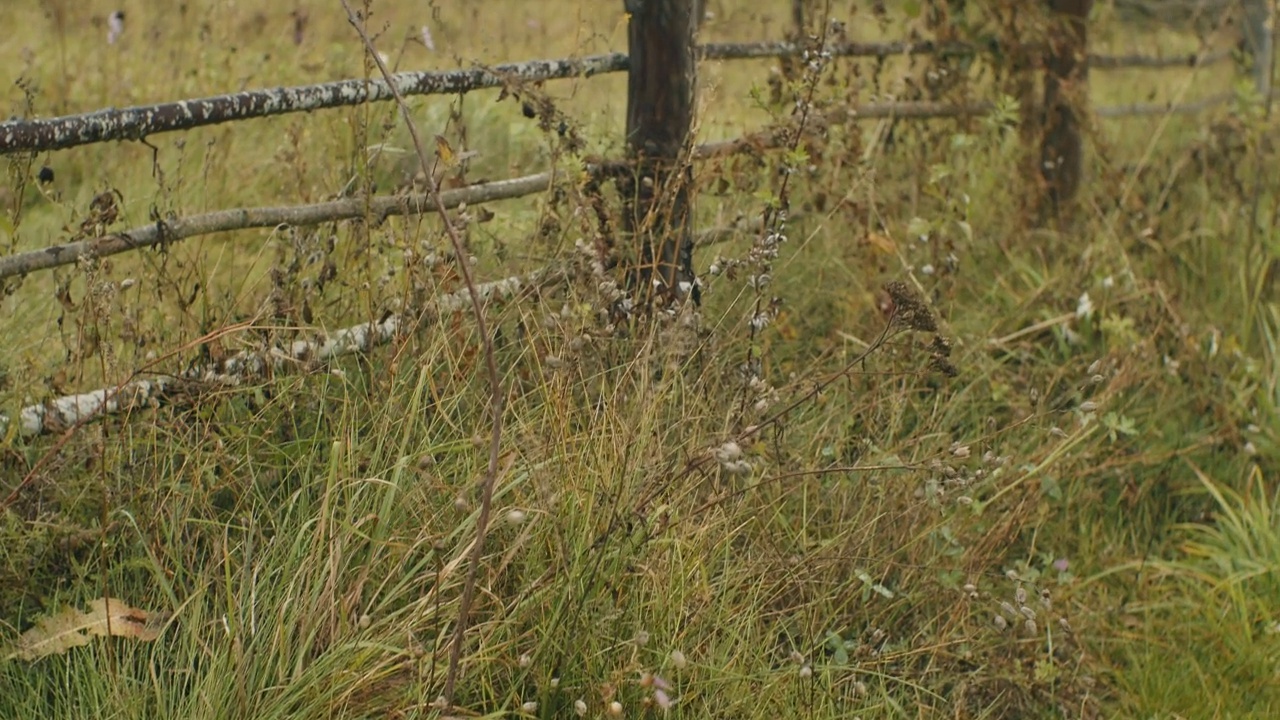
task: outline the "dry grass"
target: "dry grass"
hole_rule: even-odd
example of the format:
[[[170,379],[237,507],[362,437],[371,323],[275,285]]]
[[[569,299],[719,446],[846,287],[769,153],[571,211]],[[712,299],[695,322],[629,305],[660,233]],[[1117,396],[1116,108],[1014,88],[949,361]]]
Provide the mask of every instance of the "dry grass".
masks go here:
[[[1271,222],[1249,231],[1254,191],[1265,214],[1277,206],[1273,180],[1254,172],[1255,151],[1270,152],[1270,122],[1244,105],[1213,117],[1103,122],[1091,129],[1093,175],[1078,224],[1065,233],[1028,232],[1015,206],[1019,144],[1006,119],[841,126],[805,150],[701,165],[700,224],[714,226],[778,201],[782,165],[798,169],[785,193],[801,216],[774,260],[751,234],[699,251],[708,298],[702,310],[645,322],[617,319],[612,290],[576,243],[599,230],[585,190],[494,205],[495,218],[466,228],[482,279],[560,261],[570,280],[528,298],[488,308],[509,399],[495,506],[457,701],[476,715],[591,715],[722,717],[1264,717],[1275,712],[1277,572],[1275,312],[1267,277],[1276,256]],[[158,643],[102,642],[32,664],[0,664],[0,717],[432,717],[477,517],[475,483],[484,470],[487,390],[472,322],[460,315],[431,320],[391,345],[317,371],[264,378],[191,404],[84,427],[63,445],[7,438],[0,461],[0,498],[43,458],[41,468],[0,516],[0,643],[59,605],[107,594],[174,615]],[[433,219],[234,234],[29,278],[0,304],[2,408],[119,379],[196,337],[251,318],[254,331],[175,356],[166,371],[291,334],[297,326],[340,327],[459,287],[450,265],[406,261],[445,244]],[[13,163],[0,191],[9,249],[29,250],[66,237],[105,187],[120,191],[124,226],[161,214],[318,199],[402,182],[408,145],[389,106],[241,123],[150,139],[157,151],[135,144],[92,146]],[[0,57],[21,70],[37,113],[52,114],[369,73],[338,3],[298,3],[308,19],[298,46],[290,12],[189,1],[184,12],[126,3],[127,34],[112,46],[96,23],[117,7],[94,1],[82,6],[3,7],[0,26],[31,28],[0,38]],[[374,6],[378,45],[403,69],[622,49],[625,19],[612,4],[560,1]],[[582,162],[510,101],[480,94],[413,101],[422,131],[479,152],[467,177],[491,179]],[[701,138],[728,138],[787,114],[770,103],[765,62],[706,66]],[[623,78],[549,84],[542,92],[599,154],[620,150]],[[1227,82],[1217,70],[1095,74],[1092,93],[1100,103],[1203,96]],[[818,98],[904,92],[924,66],[836,63]],[[786,9],[712,2],[711,40],[778,37]],[[1116,51],[1195,49],[1187,34],[1123,29],[1106,38]],[[905,326],[903,308],[936,315],[959,375],[941,373],[935,334]],[[897,36],[899,21],[876,26],[863,7],[858,38]],[[890,279],[924,290],[923,300],[880,289]],[[437,50],[403,40],[427,22]],[[4,103],[19,113],[25,92],[7,83]],[[57,173],[49,187],[26,181],[43,164]]]

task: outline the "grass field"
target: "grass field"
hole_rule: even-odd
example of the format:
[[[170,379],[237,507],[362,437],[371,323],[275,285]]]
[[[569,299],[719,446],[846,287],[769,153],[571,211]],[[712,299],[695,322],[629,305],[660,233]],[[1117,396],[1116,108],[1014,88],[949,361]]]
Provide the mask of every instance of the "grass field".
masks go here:
[[[700,311],[642,324],[609,319],[610,290],[585,258],[598,222],[581,188],[493,205],[485,223],[473,207],[465,232],[481,280],[561,263],[569,280],[531,299],[488,307],[506,401],[498,483],[452,716],[770,718],[1267,718],[1280,714],[1280,528],[1277,366],[1275,123],[1241,86],[1239,101],[1202,115],[1100,120],[1087,130],[1089,175],[1075,222],[1057,232],[1027,226],[1016,112],[984,119],[838,125],[805,150],[698,164],[698,225],[720,228],[786,197],[795,215],[776,259],[761,259],[753,232],[698,249],[706,301]],[[103,638],[34,660],[0,652],[0,718],[436,718],[479,512],[476,486],[486,467],[489,389],[471,316],[428,318],[410,335],[362,356],[225,390],[193,389],[199,400],[36,439],[5,437],[0,459],[0,650],[43,619],[107,596],[151,614],[155,639]],[[148,372],[174,372],[236,351],[376,318],[461,286],[450,264],[420,261],[448,250],[438,219],[225,234],[25,278],[0,300],[0,412]],[[339,3],[49,2],[0,7],[0,47],[5,115],[48,115],[375,74]],[[240,123],[6,161],[0,232],[6,254],[64,241],[81,227],[97,194],[118,191],[119,229],[213,209],[317,201],[410,183],[415,161],[393,106],[383,105]],[[622,2],[375,3],[370,28],[380,49],[402,70],[625,50]],[[466,182],[580,167],[582,157],[496,92],[410,100],[422,133],[475,152]],[[707,63],[700,73],[700,141],[734,137],[788,117],[793,103],[770,101],[770,61]],[[617,75],[527,89],[555,107],[593,155],[622,153],[626,77]],[[1089,94],[1096,105],[1193,100],[1238,86],[1229,64],[1194,70],[1094,72]],[[815,99],[906,97],[941,65],[834,61],[815,84]],[[776,39],[788,30],[788,2],[710,1],[706,41]],[[1095,52],[1193,52],[1201,41],[1185,31],[1125,25],[1105,6],[1094,17]],[[860,1],[833,9],[855,39],[899,38],[924,26],[893,7],[884,19]],[[938,372],[939,340],[889,315],[920,300],[881,289],[890,280],[920,290],[958,374]],[[964,77],[940,97],[995,98],[999,83],[977,68],[947,67]],[[123,8],[126,31],[110,44],[106,17]],[[240,322],[252,327],[196,347],[193,341]]]

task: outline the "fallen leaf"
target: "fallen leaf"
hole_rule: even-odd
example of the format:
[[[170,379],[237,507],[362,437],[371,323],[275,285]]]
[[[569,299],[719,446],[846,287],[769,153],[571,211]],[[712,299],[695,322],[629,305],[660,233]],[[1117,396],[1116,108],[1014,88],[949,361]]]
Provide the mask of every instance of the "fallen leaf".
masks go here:
[[[36,625],[22,634],[17,645],[6,657],[30,661],[51,655],[64,653],[70,648],[88,644],[93,636],[105,636],[126,637],[145,642],[157,639],[166,619],[164,615],[134,608],[119,600],[97,598],[92,601],[88,613],[69,607],[57,613],[40,619]]]
[[[874,232],[870,232],[867,236],[867,241],[872,247],[881,252],[888,255],[897,255],[897,250],[896,243],[886,235]]]

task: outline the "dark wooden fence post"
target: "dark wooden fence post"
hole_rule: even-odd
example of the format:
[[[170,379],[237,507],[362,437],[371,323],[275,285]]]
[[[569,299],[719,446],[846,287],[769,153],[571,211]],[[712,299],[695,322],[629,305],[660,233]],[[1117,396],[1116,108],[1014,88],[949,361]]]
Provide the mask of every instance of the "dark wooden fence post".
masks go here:
[[[695,91],[694,0],[624,0],[630,17],[628,37],[630,57],[626,132],[629,158],[634,162],[634,174],[620,186],[627,206],[624,216],[629,234],[640,242],[640,265],[633,277],[641,298],[660,297],[667,299],[689,295],[698,300],[692,265],[692,168],[687,158],[693,120]]]
[[[1045,61],[1044,110],[1045,118],[1039,170],[1046,184],[1047,202],[1041,213],[1042,220],[1051,217],[1061,221],[1065,219],[1081,182],[1083,151],[1081,119],[1087,94],[1087,21],[1094,0],[1049,0],[1052,26],[1049,41],[1049,51]]]
[[[1265,98],[1270,94],[1274,35],[1272,24],[1270,0],[1242,0],[1244,15],[1244,33],[1246,42],[1252,57],[1255,86],[1259,94]]]

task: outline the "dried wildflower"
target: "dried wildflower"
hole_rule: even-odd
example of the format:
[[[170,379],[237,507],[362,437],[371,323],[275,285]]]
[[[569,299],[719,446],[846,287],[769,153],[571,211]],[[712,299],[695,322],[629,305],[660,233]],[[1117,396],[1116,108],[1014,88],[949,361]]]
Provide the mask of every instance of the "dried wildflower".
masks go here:
[[[1091,401],[1085,401],[1079,406],[1081,411],[1087,413],[1093,412],[1097,410],[1099,406],[1097,402]]]
[[[1087,291],[1079,297],[1075,314],[1078,319],[1086,319],[1092,316],[1094,310],[1094,306]]]
[[[532,658],[530,654],[526,653],[520,655],[518,662],[520,668],[527,668],[531,666],[532,662]]]
[[[617,701],[612,701],[608,707],[608,711],[611,716],[620,717],[623,712],[623,707],[621,703]]]
[[[674,703],[666,691],[657,688],[654,693],[654,700],[658,707],[665,711],[670,710]]]
[[[803,665],[799,670],[799,677],[803,679],[808,679],[812,677],[813,672],[811,666],[807,665]]]
[[[508,523],[515,525],[521,524],[527,519],[527,515],[524,511],[517,509],[513,509],[507,513],[506,519]]]
[[[635,636],[634,640],[637,645],[642,646],[646,645],[650,639],[650,634],[644,630],[640,630]]]
[[[1004,615],[1011,617],[1017,617],[1019,613],[1013,605],[1006,601],[1001,601],[1001,609]]]
[[[678,669],[684,669],[687,665],[687,660],[684,654],[678,650],[671,651],[670,657],[673,665]]]
[[[1002,631],[1006,630],[1008,626],[1008,622],[1003,615],[997,614],[994,618],[993,622],[998,631]]]
[[[892,281],[883,286],[893,303],[894,309],[894,322],[901,327],[924,332],[937,332],[936,320],[931,310],[914,290],[904,282],[898,281]]]
[[[740,446],[735,441],[729,440],[715,450],[715,455],[718,462],[722,465],[727,465],[742,458],[742,451]]]
[[[522,712],[532,715],[537,713],[538,703],[535,701],[528,701],[523,703],[521,707]]]
[[[1025,605],[1027,600],[1027,593],[1025,589],[1022,585],[1018,585],[1015,591],[1015,600],[1020,605]]]
[[[952,453],[955,457],[963,459],[970,456],[971,451],[969,446],[961,445],[953,448]]]
[[[1027,619],[1024,625],[1026,630],[1029,635],[1036,635],[1038,631],[1037,625],[1035,621],[1031,619]]]
[[[577,715],[581,717],[586,715],[588,708],[584,700],[578,698],[574,703],[574,710]]]
[[[805,660],[804,656],[797,650],[793,650],[789,655],[789,659],[794,663],[798,665],[804,664]]]

